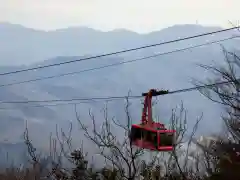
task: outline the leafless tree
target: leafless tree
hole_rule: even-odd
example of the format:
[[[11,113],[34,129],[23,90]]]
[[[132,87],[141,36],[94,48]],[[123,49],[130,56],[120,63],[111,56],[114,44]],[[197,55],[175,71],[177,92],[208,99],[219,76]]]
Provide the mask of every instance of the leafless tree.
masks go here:
[[[129,134],[131,129],[132,121],[131,116],[129,110],[130,103],[127,97],[125,109],[126,117],[126,124],[120,122],[114,118],[110,118],[108,114],[108,107],[104,108],[104,121],[101,127],[97,126],[95,117],[90,110],[89,114],[92,121],[92,129],[89,129],[81,120],[76,108],[75,106],[76,117],[80,125],[81,130],[83,130],[85,137],[93,142],[98,147],[100,151],[100,155],[104,157],[106,161],[106,163],[117,169],[120,174],[120,177],[126,179],[131,180],[139,176],[141,164],[141,160],[142,156],[146,155],[146,151],[142,149],[131,146],[129,139]],[[169,125],[169,129],[174,129],[178,132],[175,135],[176,140],[173,152],[167,153],[168,158],[164,155],[160,156],[159,157],[160,153],[155,153],[149,163],[146,167],[153,169],[155,165],[165,165],[165,174],[172,174],[173,171],[180,174],[183,179],[186,179],[185,175],[187,170],[188,158],[188,151],[193,137],[197,129],[199,123],[201,119],[201,116],[197,121],[189,138],[188,144],[185,152],[181,151],[184,137],[186,136],[187,126],[186,128],[187,121],[186,110],[184,109],[182,103],[179,115],[177,115],[176,109],[172,111],[172,116]],[[125,135],[122,141],[114,133],[113,126],[122,129]],[[185,157],[184,163],[179,161],[180,155]]]
[[[196,154],[193,155],[190,149],[192,145],[192,142],[195,136],[196,130],[197,132],[198,125],[202,118],[202,114],[199,118],[197,118],[196,122],[193,127],[192,131],[190,131],[190,135],[187,135],[187,112],[182,103],[180,107],[179,113],[177,113],[177,108],[172,109],[172,114],[170,120],[170,128],[176,130],[175,138],[176,140],[175,144],[174,149],[170,154],[169,158],[168,159],[165,163],[166,173],[171,176],[175,174],[183,179],[188,179],[190,175],[192,175],[196,176],[198,170],[199,162],[195,162],[194,167],[192,164],[189,159],[192,157],[196,160]],[[193,172],[190,174],[188,173]]]
[[[100,155],[103,156],[106,161],[106,164],[109,165],[109,162],[112,167],[117,169],[121,178],[132,180],[139,174],[140,161],[142,161],[138,158],[144,154],[143,149],[136,148],[130,145],[130,143],[128,139],[131,127],[132,122],[130,114],[128,108],[129,102],[127,98],[127,105],[125,110],[127,118],[126,117],[127,121],[126,125],[120,122],[114,118],[109,119],[108,111],[108,107],[104,108],[104,121],[100,130],[97,128],[96,123],[95,117],[90,110],[89,114],[91,118],[93,127],[92,133],[82,122],[77,112],[77,110],[75,107],[76,116],[81,128],[84,132],[84,135],[96,145],[97,145],[100,151]],[[120,128],[125,132],[125,136],[121,143],[117,136],[113,133],[112,126],[112,121],[115,125]],[[154,160],[150,162],[153,163]],[[156,155],[155,158],[156,160]]]
[[[221,85],[208,87],[203,89],[199,89],[200,93],[201,93],[212,101],[220,104],[226,109],[225,114],[222,115],[223,122],[224,122],[227,128],[227,133],[222,135],[219,139],[211,149],[202,147],[204,150],[206,152],[216,159],[215,164],[219,170],[219,167],[224,174],[222,174],[226,179],[226,176],[234,178],[240,177],[239,172],[236,168],[240,169],[240,165],[239,164],[240,160],[239,156],[240,152],[240,98],[240,57],[238,54],[227,51],[223,46],[223,51],[225,59],[225,64],[221,65],[216,65],[211,66],[207,65],[199,65],[207,70],[212,72],[216,76],[208,80],[208,83],[215,83],[221,81],[231,82]],[[201,84],[207,84],[202,82],[201,82]]]
[[[200,93],[201,93],[214,102],[218,103],[222,105],[226,108],[227,115],[223,116],[224,121],[235,142],[239,142],[240,138],[240,119],[239,121],[240,115],[240,56],[235,53],[229,52],[223,48],[223,52],[225,57],[225,65],[216,65],[212,66],[206,65],[199,65],[207,70],[211,71],[217,78],[212,78],[207,81],[211,83],[215,83],[221,81],[230,81],[231,83],[224,84],[210,87],[202,89],[199,89]],[[201,84],[206,84],[205,82]]]
[[[93,128],[92,132],[83,124],[77,112],[76,105],[75,108],[76,116],[81,128],[84,132],[85,136],[89,139],[96,145],[97,145],[101,155],[105,158],[106,165],[110,165],[114,169],[110,174],[112,178],[116,171],[119,178],[124,179],[133,180],[140,175],[144,162],[142,157],[146,154],[145,150],[131,146],[128,138],[131,129],[132,121],[129,109],[130,103],[127,97],[125,110],[126,114],[126,124],[120,122],[114,118],[109,118],[107,105],[104,111],[104,121],[101,129],[97,129],[95,117],[89,110],[89,112],[92,122]],[[173,152],[168,153],[167,157],[163,155],[159,157],[159,153],[152,153],[152,156],[146,166],[151,175],[158,176],[163,167],[162,165],[165,165],[165,172],[169,178],[180,177],[180,179],[189,179],[191,169],[189,166],[189,149],[199,123],[202,117],[198,118],[194,126],[193,130],[187,140],[185,139],[187,130],[187,118],[186,111],[181,103],[179,115],[176,108],[172,110],[172,115],[170,119],[169,128],[176,130],[175,138],[176,140]],[[50,137],[50,156],[53,157],[52,169],[50,169],[47,177],[51,177],[54,179],[90,179],[89,175],[87,174],[85,157],[82,146],[79,151],[72,148],[71,139],[72,124],[70,123],[69,132],[65,133],[62,129],[59,131],[56,125],[56,139],[52,138],[52,134]],[[29,139],[27,128],[26,127],[25,136],[25,141],[28,147],[29,154],[32,160],[35,164],[39,164],[39,158],[36,154],[36,150]],[[63,168],[61,160],[62,157],[64,157],[76,166],[74,169],[69,171],[69,169]],[[123,140],[115,135],[112,126],[119,128],[125,133]],[[187,143],[187,148],[183,151],[182,146],[185,140]],[[58,147],[60,151],[56,151]],[[194,175],[193,171],[190,175]],[[56,146],[58,142],[59,147]]]
[[[32,174],[35,180],[38,180],[44,178],[52,179],[57,180],[78,180],[85,179],[83,180],[89,179],[87,171],[87,163],[85,155],[82,150],[84,148],[76,149],[72,148],[71,140],[72,124],[70,123],[69,131],[67,134],[61,129],[59,134],[59,132],[56,124],[56,138],[53,138],[50,134],[50,159],[46,160],[50,160],[51,166],[49,167],[45,167],[49,164],[44,163],[44,157],[41,157],[39,153],[37,153],[36,149],[33,144],[29,138],[28,130],[27,125],[24,134],[25,143],[27,147],[28,153],[30,157],[30,161],[32,164]],[[61,161],[65,159],[73,165],[71,169],[65,167]],[[59,148],[56,146],[59,145]]]

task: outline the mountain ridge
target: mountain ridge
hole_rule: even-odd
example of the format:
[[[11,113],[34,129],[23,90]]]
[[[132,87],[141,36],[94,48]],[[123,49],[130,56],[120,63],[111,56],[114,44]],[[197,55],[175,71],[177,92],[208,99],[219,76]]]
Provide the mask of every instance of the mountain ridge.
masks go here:
[[[214,27],[205,27],[198,25],[177,25],[147,34],[140,34],[126,30],[115,30],[106,32],[102,32],[91,28],[79,28],[79,27],[59,29],[55,31],[42,31],[29,28],[19,25],[14,25],[7,23],[0,23],[0,46],[2,47],[0,50],[0,65],[27,65],[56,57],[57,56],[76,56],[100,54],[108,52],[117,51],[120,49],[132,48],[152,44],[183,37],[209,32],[217,29]],[[225,32],[227,33],[220,33],[224,36],[228,36],[232,33]],[[196,39],[194,41],[198,42],[200,40]]]
[[[49,30],[47,31],[24,26],[24,25],[7,22],[0,22],[0,28],[4,27],[7,28],[11,28],[13,27],[25,29],[36,31],[45,32],[50,32],[65,31],[70,29],[73,30],[83,30],[96,31],[104,33],[109,33],[114,32],[118,33],[119,32],[127,32],[136,34],[141,35],[145,35],[157,32],[162,31],[168,30],[174,28],[178,28],[185,27],[190,28],[188,27],[197,28],[201,28],[218,29],[218,30],[223,29],[223,28],[219,26],[205,26],[198,24],[178,24],[174,25],[164,28],[157,30],[152,31],[145,33],[139,33],[132,30],[127,29],[123,28],[118,28],[111,30],[104,31],[102,30],[89,27],[85,26],[76,26],[64,27],[53,30]]]

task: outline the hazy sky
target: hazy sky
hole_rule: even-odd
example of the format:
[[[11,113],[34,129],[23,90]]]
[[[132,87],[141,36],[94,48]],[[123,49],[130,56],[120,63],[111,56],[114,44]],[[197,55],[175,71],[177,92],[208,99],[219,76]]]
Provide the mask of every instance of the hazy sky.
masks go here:
[[[216,25],[226,27],[230,26],[228,20],[235,22],[240,18],[240,13],[239,9],[240,5],[240,0],[0,0],[0,21],[5,21],[24,25],[24,26],[47,30],[72,26],[87,26],[106,31],[117,28],[124,28],[139,32],[147,32],[157,30],[175,24],[194,24],[198,21],[199,24],[208,25]]]

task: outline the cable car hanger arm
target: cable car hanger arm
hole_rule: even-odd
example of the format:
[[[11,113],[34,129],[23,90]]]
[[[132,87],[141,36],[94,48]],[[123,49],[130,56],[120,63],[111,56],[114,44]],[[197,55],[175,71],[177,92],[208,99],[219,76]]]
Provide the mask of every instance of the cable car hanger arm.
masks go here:
[[[167,94],[170,92],[167,90],[161,90],[157,91],[156,89],[151,89],[150,91],[146,93],[142,93],[142,96],[147,96],[151,90],[151,96],[157,96]]]
[[[145,96],[144,105],[144,107],[142,113],[142,123],[143,125],[147,125],[152,126],[154,122],[152,119],[152,97],[155,96],[161,95],[168,94],[168,90],[162,90],[158,91],[155,89],[150,89],[148,93],[142,93],[142,96]]]

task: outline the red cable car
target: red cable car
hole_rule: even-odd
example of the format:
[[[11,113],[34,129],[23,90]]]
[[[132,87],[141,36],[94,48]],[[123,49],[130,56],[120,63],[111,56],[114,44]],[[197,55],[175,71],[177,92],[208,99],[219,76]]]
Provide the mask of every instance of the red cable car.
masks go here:
[[[152,116],[152,97],[155,96],[166,94],[169,92],[167,91],[156,91],[155,89],[151,89],[148,93],[144,93],[141,95],[145,96],[144,107],[142,113],[142,117],[141,124],[133,124],[131,128],[130,137],[131,146],[132,145],[142,148],[155,151],[172,151],[174,147],[174,136],[176,131],[174,130],[167,130],[163,124],[156,122],[153,121]]]

